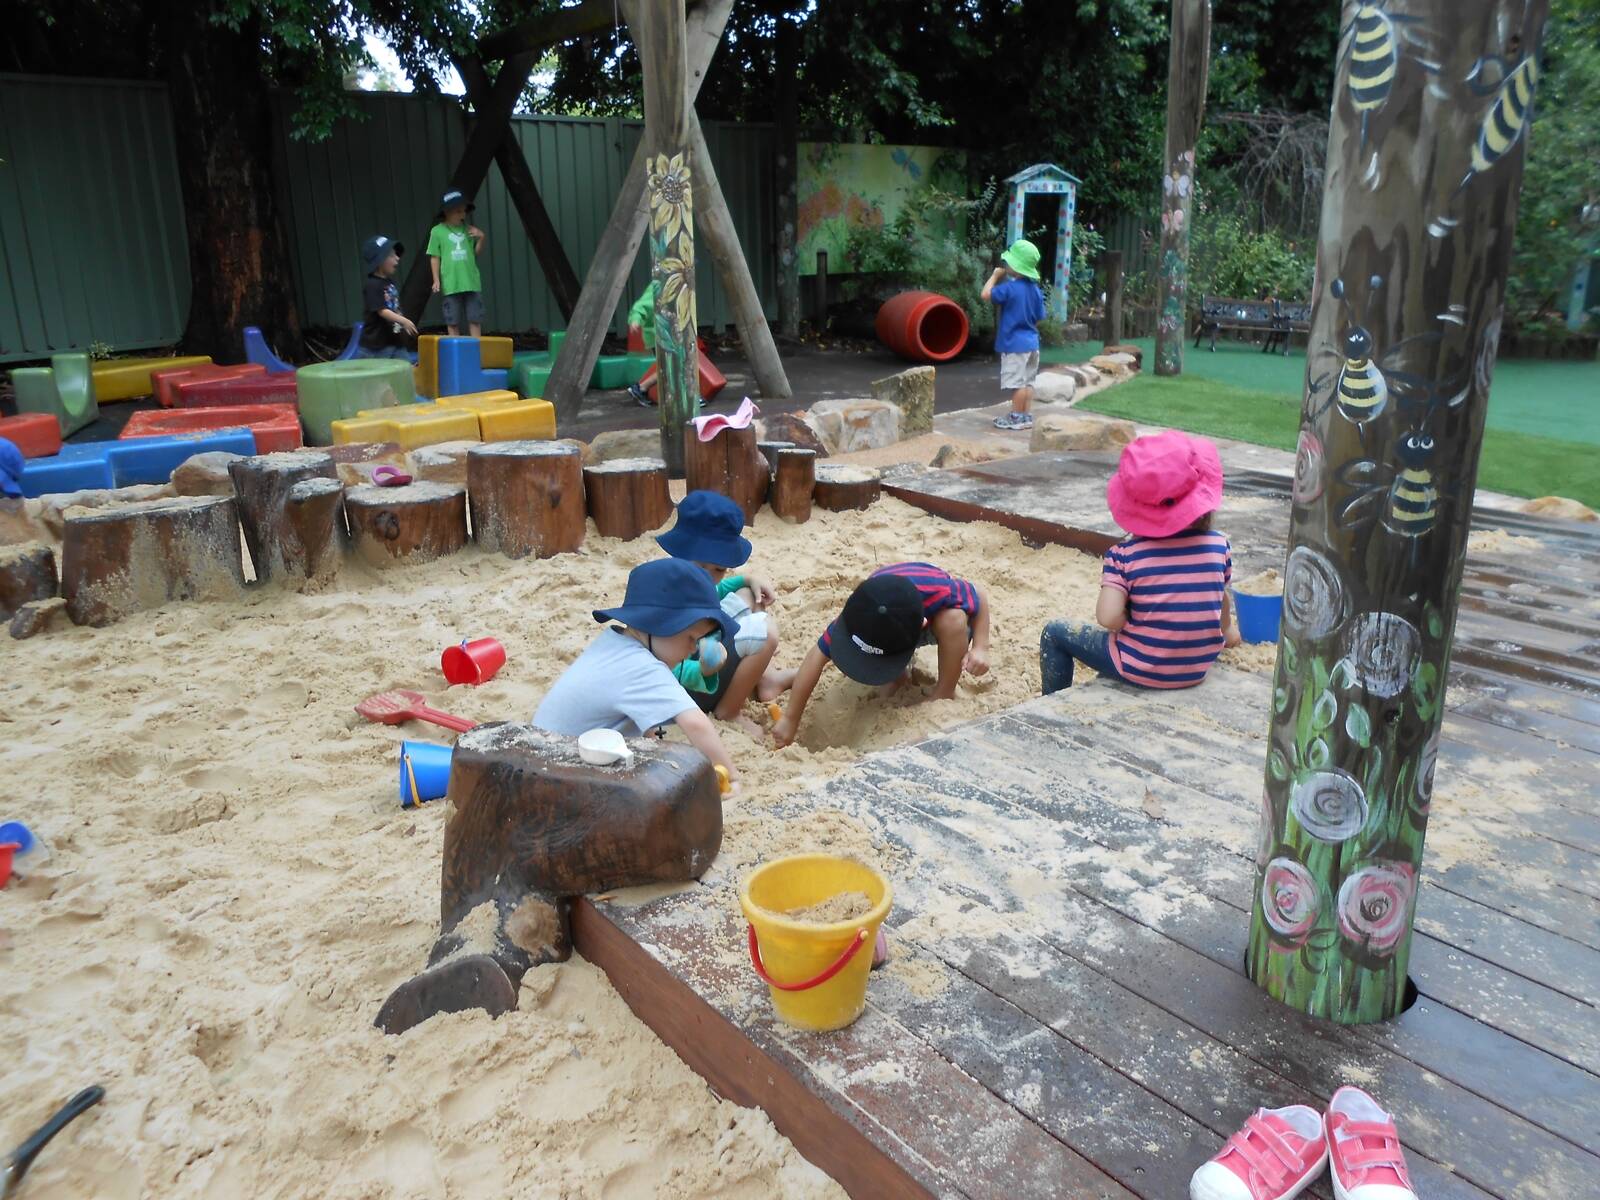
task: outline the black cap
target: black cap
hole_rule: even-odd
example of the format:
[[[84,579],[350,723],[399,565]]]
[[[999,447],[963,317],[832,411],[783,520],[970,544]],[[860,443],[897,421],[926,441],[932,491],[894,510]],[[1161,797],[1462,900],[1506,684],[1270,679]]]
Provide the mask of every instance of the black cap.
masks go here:
[[[442,195],[440,207],[442,212],[456,205],[463,205],[468,212],[474,211],[475,205],[465,195],[461,190],[452,188]]]
[[[361,250],[364,267],[370,273],[392,253],[403,256],[404,248],[402,244],[384,235],[377,235],[366,239],[362,244]]]
[[[903,576],[882,575],[869,578],[854,590],[830,630],[831,659],[849,678],[866,685],[882,685],[893,681],[903,673],[913,657],[925,625],[923,599],[916,585]]]

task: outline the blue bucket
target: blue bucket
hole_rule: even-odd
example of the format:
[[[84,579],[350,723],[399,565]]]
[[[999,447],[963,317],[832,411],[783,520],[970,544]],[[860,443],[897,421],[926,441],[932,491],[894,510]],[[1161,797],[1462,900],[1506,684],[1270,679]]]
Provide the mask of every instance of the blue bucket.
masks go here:
[[[402,808],[409,808],[431,800],[442,798],[447,793],[453,750],[453,746],[405,740],[400,745],[399,795]]]
[[[1279,640],[1282,609],[1282,594],[1262,596],[1245,594],[1233,590],[1232,594],[1241,636],[1246,643],[1275,643]]]

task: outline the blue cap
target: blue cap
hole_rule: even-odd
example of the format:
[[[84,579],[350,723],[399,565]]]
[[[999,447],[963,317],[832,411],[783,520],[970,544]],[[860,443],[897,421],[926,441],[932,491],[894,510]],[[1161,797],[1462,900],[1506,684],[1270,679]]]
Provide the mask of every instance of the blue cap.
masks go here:
[[[675,558],[730,568],[738,567],[747,561],[752,551],[752,544],[741,533],[745,523],[743,509],[731,499],[719,493],[706,490],[696,490],[688,493],[678,505],[675,525],[670,531],[655,538],[662,549]]]
[[[680,632],[699,621],[709,619],[716,621],[727,643],[732,644],[738,626],[722,609],[715,587],[704,570],[689,561],[671,558],[642,563],[630,572],[623,605],[593,612],[594,620],[601,622],[612,620],[654,636],[669,636]]]
[[[21,484],[25,462],[25,458],[19,448],[8,439],[0,438],[0,494],[9,497],[19,497],[23,494]]]

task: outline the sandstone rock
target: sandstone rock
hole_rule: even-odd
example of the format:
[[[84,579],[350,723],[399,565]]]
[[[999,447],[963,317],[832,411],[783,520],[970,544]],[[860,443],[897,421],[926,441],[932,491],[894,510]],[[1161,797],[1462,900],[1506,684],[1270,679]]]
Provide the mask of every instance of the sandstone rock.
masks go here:
[[[160,485],[142,484],[110,489],[87,489],[74,492],[52,494],[41,498],[40,520],[56,541],[61,540],[68,511],[72,509],[92,509],[121,504],[139,502],[173,497],[178,494],[170,483]]]
[[[1142,368],[1142,360],[1143,352],[1141,348],[1135,345],[1127,344],[1114,344],[1103,347],[1102,354],[1109,356],[1120,354],[1130,355],[1136,367]]]
[[[919,366],[871,383],[873,399],[893,404],[900,410],[899,433],[901,439],[932,432],[935,400],[935,382],[936,372],[934,366]]]
[[[891,446],[900,440],[900,409],[890,402],[868,399],[819,401],[810,411],[809,421],[830,454],[842,454]]]
[[[1019,452],[1015,447],[980,442],[953,442],[942,445],[929,464],[933,468],[945,468],[978,464],[1012,456]]]
[[[59,587],[55,555],[50,547],[35,543],[0,548],[0,620],[8,619],[25,604],[55,596]]]
[[[1075,384],[1078,389],[1086,388],[1097,384],[1101,377],[1099,372],[1086,364],[1074,364],[1062,368],[1062,372],[1074,380]]]
[[[1103,374],[1116,379],[1125,378],[1133,373],[1131,361],[1124,355],[1121,360],[1103,354],[1092,357],[1088,363]]]
[[[590,444],[585,455],[585,463],[591,465],[595,463],[632,458],[660,458],[662,451],[660,430],[653,427],[645,429],[632,429],[608,431],[596,435]]]
[[[1140,367],[1140,359],[1133,355],[1114,351],[1103,356],[1113,362],[1126,367],[1133,373],[1137,373]]]
[[[53,536],[41,519],[43,504],[39,499],[28,499],[0,497],[0,546],[51,540]]]
[[[808,423],[803,414],[793,413],[780,413],[765,419],[762,440],[791,442],[796,448],[813,450],[820,456],[826,456],[829,452],[812,425]]]
[[[1070,403],[1076,395],[1077,385],[1075,378],[1065,371],[1051,370],[1042,372],[1036,377],[1034,386],[1035,398],[1039,403]]]
[[[349,487],[372,483],[372,473],[379,465],[389,465],[405,469],[407,459],[406,453],[397,442],[363,442],[317,448],[333,459],[340,481]]]
[[[1578,501],[1563,497],[1553,496],[1545,496],[1527,502],[1521,506],[1520,511],[1527,514],[1574,521],[1593,522],[1600,520],[1600,515]]]
[[[1124,421],[1108,421],[1066,413],[1037,415],[1029,443],[1029,452],[1073,450],[1083,451],[1098,450],[1117,450],[1134,440],[1137,431],[1132,423]]]
[[[27,602],[18,609],[11,619],[9,627],[10,636],[15,639],[26,639],[67,623],[65,598],[56,596]]]
[[[409,456],[409,472],[416,480],[466,486],[467,455],[470,450],[482,446],[482,442],[477,439],[441,443],[413,450]]]
[[[194,455],[174,469],[171,475],[171,485],[175,493],[180,496],[219,495],[229,496],[235,494],[228,464],[245,457],[231,452],[213,451]]]

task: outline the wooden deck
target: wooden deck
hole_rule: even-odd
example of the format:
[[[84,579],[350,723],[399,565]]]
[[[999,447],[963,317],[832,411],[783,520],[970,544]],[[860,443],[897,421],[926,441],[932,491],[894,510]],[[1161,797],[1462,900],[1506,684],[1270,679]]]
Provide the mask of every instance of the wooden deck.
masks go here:
[[[857,1196],[1184,1197],[1189,1175],[1256,1106],[1322,1102],[1343,1082],[1364,1085],[1397,1115],[1419,1195],[1429,1198],[1600,1196],[1600,664],[1600,544],[1583,530],[1509,518],[1511,532],[1540,537],[1547,550],[1470,556],[1411,962],[1418,1003],[1390,1024],[1344,1028],[1313,1022],[1270,1000],[1243,976],[1270,679],[1223,670],[1192,691],[1157,695],[1096,682],[865,760],[820,792],[786,801],[772,816],[814,827],[820,849],[841,821],[872,833],[895,888],[892,964],[872,977],[866,1016],[835,1035],[800,1035],[777,1024],[746,960],[734,871],[716,868],[697,886],[641,904],[580,900],[574,922],[580,951],[607,971],[631,1006],[724,1096],[764,1107],[800,1150]],[[1103,467],[1036,455],[974,471],[933,473],[912,485],[948,514],[1027,520],[1052,541],[1104,537]],[[1282,562],[1282,480],[1230,477],[1224,520],[1243,570]]]

